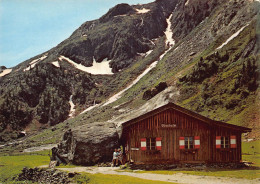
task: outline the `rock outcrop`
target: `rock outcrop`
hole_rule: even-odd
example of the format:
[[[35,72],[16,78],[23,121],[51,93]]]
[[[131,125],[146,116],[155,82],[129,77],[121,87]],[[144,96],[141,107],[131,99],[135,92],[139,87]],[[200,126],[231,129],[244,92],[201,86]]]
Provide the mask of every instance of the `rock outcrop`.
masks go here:
[[[62,142],[58,146],[58,148],[53,148],[52,150],[53,154],[53,158],[61,162],[70,163],[78,165],[93,165],[97,163],[106,162],[110,162],[112,159],[113,150],[119,146],[119,137],[115,125],[112,123],[107,123],[101,122],[103,123],[90,123],[86,125],[78,127],[75,129],[67,131],[64,135]]]
[[[75,174],[73,173],[68,173],[60,171],[54,169],[50,169],[28,168],[23,168],[22,173],[20,173],[17,179],[19,181],[23,181],[27,183],[27,181],[49,184],[53,183],[58,184],[66,184],[71,183],[71,182],[70,178],[75,176]]]
[[[4,66],[0,66],[0,73],[6,69],[8,69]]]
[[[143,96],[143,100],[148,100],[152,98],[159,93],[164,90],[168,87],[166,82],[160,82],[155,88],[149,89],[144,92]]]
[[[56,50],[59,54],[67,57],[78,63],[80,63],[85,66],[92,66],[94,57],[97,62],[101,62],[106,58],[111,61],[110,65],[114,73],[115,73],[122,69],[127,67],[135,61],[134,57],[139,53],[145,53],[154,48],[154,44],[150,41],[164,35],[164,32],[167,26],[166,19],[174,9],[178,1],[166,0],[162,1],[158,1],[145,5],[147,6],[139,5],[131,6],[127,4],[120,4],[112,8],[103,16],[100,19],[86,22],[79,27],[70,37],[59,45]],[[146,13],[138,13],[135,9],[144,9],[150,10]]]

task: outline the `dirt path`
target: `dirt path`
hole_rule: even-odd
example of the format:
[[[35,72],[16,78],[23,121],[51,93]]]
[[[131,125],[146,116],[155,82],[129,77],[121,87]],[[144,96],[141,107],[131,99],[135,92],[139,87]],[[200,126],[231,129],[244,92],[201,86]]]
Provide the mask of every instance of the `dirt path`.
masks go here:
[[[23,152],[33,152],[46,150],[50,150],[54,147],[57,147],[57,144],[47,144],[49,145],[44,145],[36,147],[32,147],[24,149]]]
[[[260,183],[260,179],[251,180],[234,178],[224,177],[205,176],[191,175],[180,173],[175,174],[171,175],[157,174],[144,173],[126,172],[117,172],[116,170],[120,168],[110,167],[77,167],[73,168],[57,168],[64,171],[75,172],[85,172],[93,174],[99,173],[106,174],[124,175],[143,179],[159,181],[163,181],[170,182],[188,184],[258,184]]]

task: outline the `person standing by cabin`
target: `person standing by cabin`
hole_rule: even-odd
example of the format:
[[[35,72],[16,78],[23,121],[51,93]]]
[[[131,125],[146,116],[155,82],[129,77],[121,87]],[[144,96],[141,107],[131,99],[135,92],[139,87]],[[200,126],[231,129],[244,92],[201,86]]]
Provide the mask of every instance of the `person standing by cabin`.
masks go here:
[[[118,163],[118,156],[117,149],[115,149],[113,153],[112,166],[112,167],[117,165]]]
[[[123,161],[123,155],[121,149],[119,147],[118,152],[118,160],[120,165],[123,165],[122,159]]]

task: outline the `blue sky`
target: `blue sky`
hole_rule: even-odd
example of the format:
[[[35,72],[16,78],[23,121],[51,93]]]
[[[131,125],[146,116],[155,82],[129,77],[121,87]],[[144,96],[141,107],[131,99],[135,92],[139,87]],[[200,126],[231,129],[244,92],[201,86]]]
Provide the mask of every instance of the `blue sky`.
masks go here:
[[[73,31],[86,21],[96,19],[100,17],[108,11],[113,6],[120,3],[126,3],[133,4],[153,2],[153,0],[0,0],[0,66],[12,67],[22,62],[55,46],[71,35]]]

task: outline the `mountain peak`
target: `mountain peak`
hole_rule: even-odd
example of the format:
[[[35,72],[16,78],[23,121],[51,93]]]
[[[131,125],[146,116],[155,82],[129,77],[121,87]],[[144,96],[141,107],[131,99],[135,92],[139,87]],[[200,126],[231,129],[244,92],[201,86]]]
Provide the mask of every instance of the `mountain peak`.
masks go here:
[[[135,12],[134,8],[128,4],[124,3],[120,4],[119,4],[110,9],[109,10],[105,15],[100,18],[100,22],[104,23],[105,22],[109,20],[111,18],[115,16],[124,15],[130,14]]]

